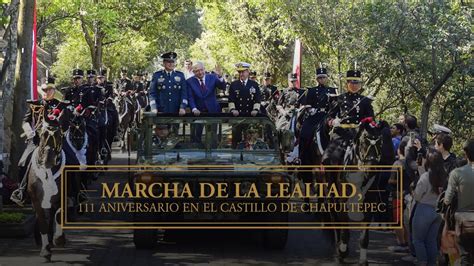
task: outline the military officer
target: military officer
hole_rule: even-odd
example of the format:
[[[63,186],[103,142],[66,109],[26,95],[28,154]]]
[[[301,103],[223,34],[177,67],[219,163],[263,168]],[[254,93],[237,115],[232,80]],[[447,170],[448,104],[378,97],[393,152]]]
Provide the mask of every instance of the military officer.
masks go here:
[[[121,70],[121,75],[120,79],[116,82],[116,90],[118,94],[122,94],[122,92],[132,91],[132,83],[130,79],[128,77],[128,71],[127,69],[123,67]]]
[[[43,92],[43,98],[39,100],[28,100],[29,107],[23,119],[22,127],[25,132],[21,135],[26,137],[27,146],[22,155],[18,164],[19,170],[19,177],[21,181],[19,188],[12,193],[11,200],[22,207],[25,200],[25,196],[24,194],[27,187],[27,180],[26,176],[27,172],[27,168],[33,152],[39,144],[39,132],[37,132],[37,128],[41,127],[47,116],[56,115],[66,106],[62,103],[63,97],[59,91],[56,91],[55,80],[52,76],[47,78],[47,83],[42,85],[41,88]],[[47,121],[51,121],[48,118]]]
[[[229,89],[229,107],[230,111],[234,116],[243,115],[249,115],[255,116],[259,113],[260,107],[261,98],[260,91],[258,83],[254,81],[249,79],[249,72],[250,64],[244,62],[236,64],[236,68],[239,74],[239,79],[232,82]]]
[[[233,116],[246,115],[256,116],[259,112],[261,99],[259,85],[254,81],[249,79],[249,72],[250,64],[243,62],[235,64],[236,68],[239,75],[237,80],[233,81],[230,85],[229,90],[229,102],[228,104],[230,112]],[[232,140],[232,147],[236,147],[237,145],[243,138],[242,134],[248,126],[244,125],[235,125],[232,130],[233,137]]]
[[[372,105],[372,100],[370,97],[362,96],[360,92],[362,85],[362,81],[361,72],[358,70],[349,70],[346,74],[347,92],[339,95],[333,103],[333,107],[328,114],[329,117],[327,123],[330,127],[334,127],[330,136],[331,141],[330,146],[326,150],[323,156],[323,163],[327,162],[330,158],[331,153],[333,153],[333,148],[339,146],[346,147],[351,144],[355,137],[358,126],[361,120],[368,117],[373,117],[374,113]]]
[[[141,108],[145,108],[146,104],[145,93],[145,86],[142,80],[143,75],[141,71],[137,70],[133,75],[132,88],[133,91],[138,94],[137,97],[139,104]]]
[[[175,70],[175,61],[178,55],[174,52],[168,52],[161,55],[162,60],[163,58],[164,69],[158,71],[153,74],[152,80],[149,91],[151,112],[176,113],[181,116],[185,114],[185,109],[188,104],[187,87],[185,77],[183,73]]]
[[[251,79],[249,80],[252,80],[256,82],[257,82],[257,72],[255,71],[251,71],[250,74],[249,78]]]
[[[318,125],[321,120],[325,118],[326,115],[329,110],[331,101],[335,97],[336,93],[336,88],[334,88],[327,86],[328,78],[327,69],[322,67],[321,67],[316,70],[316,78],[319,85],[315,87],[309,88],[305,91],[305,95],[303,99],[302,98],[302,103],[306,109],[303,121],[303,125],[300,137],[305,140],[310,140],[312,138],[314,127]]]
[[[335,88],[327,86],[328,80],[328,76],[327,69],[321,66],[316,69],[316,79],[318,84],[316,87],[308,88],[305,93],[302,103],[304,105],[305,109],[300,136],[300,144],[299,155],[302,165],[311,165],[314,161],[313,155],[311,151],[311,143],[315,138],[320,152],[322,155],[326,147],[329,140],[314,130],[319,130],[320,123],[325,120],[328,111],[330,107],[331,101],[337,93]]]
[[[95,165],[96,161],[99,144],[99,136],[97,118],[95,112],[100,100],[101,89],[100,89],[94,85],[90,86],[82,83],[83,74],[84,74],[83,70],[77,69],[73,69],[73,85],[65,90],[64,98],[70,102],[73,107],[82,106],[82,108],[90,108],[85,111],[84,116],[86,123],[86,132],[87,130],[89,144],[87,154],[87,161],[88,165]]]
[[[91,69],[86,71],[87,79],[87,85],[91,86],[96,84],[96,79],[95,81],[97,74],[97,72],[95,70]]]
[[[261,103],[261,111],[262,113],[266,113],[266,108],[270,102],[274,99],[278,99],[279,97],[279,92],[276,86],[272,85],[272,76],[270,72],[265,72],[264,75],[264,86],[261,87],[262,102]]]
[[[169,149],[178,148],[180,147],[179,142],[180,142],[179,138],[171,136],[171,130],[170,125],[162,124],[156,124],[154,130],[154,134],[152,137],[152,143],[153,147],[155,147],[159,149]]]
[[[72,84],[70,87],[62,88],[65,100],[67,100],[75,107],[80,104],[82,104],[84,108],[86,103],[88,104],[92,104],[91,99],[86,99],[87,85],[82,83],[84,82],[83,81],[84,71],[80,69],[74,69],[72,73]]]
[[[104,99],[108,99],[109,98],[113,99],[113,84],[107,80],[107,70],[101,68],[98,73],[97,76],[97,86],[99,86],[103,95]]]
[[[99,103],[100,111],[98,117],[99,134],[100,148],[100,153],[104,161],[111,159],[111,147],[113,140],[115,136],[119,121],[118,114],[114,103],[113,102],[113,84],[106,80],[107,73],[107,69],[100,68],[97,74],[97,79],[96,87],[98,92],[100,92],[101,98],[100,105]]]
[[[245,135],[245,140],[239,143],[237,147],[237,149],[244,150],[262,150],[269,149],[268,145],[264,140],[260,138],[258,129],[250,127],[246,130]]]
[[[288,81],[289,87],[283,91],[278,103],[280,105],[284,108],[289,108],[287,107],[293,106],[298,107],[300,103],[303,96],[304,90],[302,90],[296,86],[297,78],[297,74],[295,73],[290,73],[288,76]]]

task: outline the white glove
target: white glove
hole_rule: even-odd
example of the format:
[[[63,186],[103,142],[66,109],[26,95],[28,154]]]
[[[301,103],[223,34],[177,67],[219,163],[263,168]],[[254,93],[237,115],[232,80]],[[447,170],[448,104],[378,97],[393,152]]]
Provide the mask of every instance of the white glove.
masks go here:
[[[185,109],[181,108],[179,110],[179,114],[180,116],[184,116],[186,113]]]
[[[258,112],[257,110],[253,110],[252,112],[251,110],[251,116],[255,116],[259,113]]]
[[[156,102],[154,99],[150,101],[150,108],[153,113],[157,113],[158,112],[156,104]]]
[[[22,124],[22,128],[24,131],[24,135],[25,135],[27,139],[32,139],[35,135],[35,131],[34,131],[29,123],[26,122]]]
[[[200,115],[200,111],[196,108],[195,107],[192,111],[195,116],[199,116]]]
[[[234,110],[231,111],[231,112],[234,116],[238,116],[239,115],[239,111],[234,109]]]
[[[337,117],[334,119],[333,118],[332,126],[335,127],[339,127],[341,123],[341,119]]]

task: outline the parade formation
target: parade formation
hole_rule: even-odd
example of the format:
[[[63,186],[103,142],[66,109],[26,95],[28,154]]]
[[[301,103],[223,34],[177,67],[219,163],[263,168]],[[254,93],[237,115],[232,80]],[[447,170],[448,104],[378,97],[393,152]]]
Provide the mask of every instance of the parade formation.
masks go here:
[[[21,179],[20,186],[11,194],[11,200],[21,206],[29,199],[35,207],[42,237],[42,257],[51,256],[44,210],[52,208],[56,225],[53,241],[55,246],[64,241],[64,235],[59,226],[59,206],[56,186],[49,184],[59,172],[63,165],[78,165],[82,168],[105,165],[113,158],[112,145],[117,141],[124,151],[136,148],[130,145],[130,132],[139,130],[145,112],[175,117],[186,116],[203,117],[214,114],[228,114],[234,117],[268,116],[279,132],[290,132],[294,149],[284,156],[287,164],[308,166],[341,165],[381,165],[402,164],[407,179],[403,188],[405,204],[412,213],[408,225],[397,238],[399,245],[393,249],[406,251],[410,242],[417,257],[431,262],[438,250],[432,247],[437,238],[427,239],[430,235],[438,235],[441,219],[433,218],[430,225],[416,217],[435,213],[434,205],[438,202],[438,191],[430,196],[420,192],[422,184],[418,184],[415,190],[409,186],[426,179],[426,175],[438,167],[435,183],[440,190],[447,187],[446,205],[452,203],[453,191],[459,192],[463,207],[473,205],[458,185],[472,170],[453,170],[464,163],[448,152],[452,144],[449,128],[434,125],[434,150],[417,132],[416,117],[403,115],[400,122],[391,127],[386,122],[375,119],[371,96],[361,94],[363,75],[356,65],[345,74],[346,88],[339,89],[328,86],[328,69],[321,64],[315,70],[316,86],[308,88],[296,87],[297,73],[288,74],[288,88],[279,89],[272,84],[272,74],[267,72],[263,74],[264,86],[259,85],[249,63],[241,62],[235,64],[236,78],[231,81],[219,71],[207,72],[203,63],[186,60],[187,74],[175,69],[178,55],[173,51],[161,55],[164,68],[154,73],[148,81],[140,71],[135,71],[131,80],[125,67],[121,69],[119,78],[113,83],[106,80],[107,69],[72,70],[70,87],[56,88],[53,74],[41,87],[43,99],[27,101],[27,112],[23,121],[23,134],[28,144],[19,163]],[[267,150],[275,147],[269,129],[258,125],[240,124],[232,128],[231,147],[238,150]],[[156,124],[154,128],[153,147],[160,149],[183,146],[177,135],[181,124]],[[399,200],[388,202],[396,193],[390,188],[399,181],[389,176],[379,176],[385,183],[377,182],[368,186],[386,191],[376,195],[368,193],[364,196],[376,202],[384,202],[401,212]],[[67,207],[72,208],[88,197],[80,193],[98,178],[95,173],[79,176],[68,191]],[[329,173],[321,175],[301,171],[296,177],[306,184],[305,194],[310,193],[309,182],[329,182],[333,187],[341,186],[338,176]],[[348,255],[349,229],[336,231],[338,256],[342,259]],[[191,124],[189,135],[193,144],[203,145],[203,125]],[[363,230],[359,262],[367,264],[368,230]],[[466,158],[472,164],[473,140],[465,145]],[[218,124],[205,129],[214,132],[212,138],[217,141],[216,131]],[[333,212],[332,221],[348,221]],[[446,179],[451,171],[459,174],[456,180]],[[423,224],[431,229],[422,233],[416,229]],[[379,218],[368,215],[364,221],[375,222]],[[411,239],[406,239],[405,234],[413,234]],[[303,197],[309,205],[309,197]],[[467,244],[461,241],[459,247]]]

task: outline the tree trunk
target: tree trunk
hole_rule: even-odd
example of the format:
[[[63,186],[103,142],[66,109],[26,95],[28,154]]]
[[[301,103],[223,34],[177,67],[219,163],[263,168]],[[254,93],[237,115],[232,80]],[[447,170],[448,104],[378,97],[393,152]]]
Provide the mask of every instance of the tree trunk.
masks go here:
[[[432,102],[432,100],[430,101],[429,102],[427,98],[423,101],[421,115],[420,129],[420,133],[422,138],[426,139],[427,135],[428,127],[429,114]]]
[[[22,121],[26,108],[26,102],[27,97],[30,97],[29,92],[31,75],[32,59],[32,35],[33,23],[34,1],[28,0],[20,0],[18,24],[18,51],[15,74],[15,83],[13,95],[13,115],[12,132],[15,132],[12,136],[11,151],[11,157],[10,161],[12,166],[16,166],[24,149],[24,142],[20,136],[22,129]],[[10,167],[10,176],[14,178],[18,176],[18,167]]]
[[[102,43],[102,39],[98,37],[95,38],[97,38],[96,43],[91,49],[92,60],[94,69],[98,71],[102,65],[102,52],[103,48]]]
[[[19,0],[13,0],[6,11],[3,16],[11,18],[2,38],[9,44],[4,49],[5,56],[0,75],[0,87],[2,107],[1,107],[0,111],[3,115],[3,119],[0,123],[0,129],[3,133],[3,137],[0,141],[0,151],[4,165],[4,171],[8,171],[10,166],[10,162],[9,158],[11,143],[12,129],[11,131],[13,111],[13,89],[15,74],[15,70],[17,54],[17,32],[18,16]]]

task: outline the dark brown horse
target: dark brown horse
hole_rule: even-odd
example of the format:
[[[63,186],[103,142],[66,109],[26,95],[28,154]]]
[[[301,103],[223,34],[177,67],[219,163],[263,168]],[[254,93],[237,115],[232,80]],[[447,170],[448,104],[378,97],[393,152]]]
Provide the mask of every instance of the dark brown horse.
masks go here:
[[[344,149],[342,146],[332,147],[333,143],[328,147],[334,155],[330,160],[332,165],[340,165],[344,167],[354,165],[359,166],[392,164],[394,160],[394,153],[390,133],[389,125],[384,121],[375,122],[371,118],[363,120],[357,130],[353,143]],[[359,172],[350,171],[346,172],[335,171],[326,173],[325,180],[339,184],[349,182],[357,185],[357,193],[363,194],[363,203],[383,202],[382,195],[377,191],[386,190],[382,185],[380,173],[367,171]],[[374,213],[368,212],[363,214],[359,213],[335,213],[331,214],[333,222],[346,222],[350,223],[351,221],[364,222],[363,226],[368,227],[374,218]],[[349,243],[350,233],[349,229],[336,229],[335,233],[337,248],[338,259],[342,261],[347,256],[349,251],[348,247]],[[369,237],[369,229],[364,229],[360,237],[360,253],[359,264],[368,265],[367,252]],[[354,198],[347,201],[339,199],[330,199],[339,203],[355,203],[360,199]]]
[[[34,150],[28,170],[27,176],[28,180],[27,190],[35,211],[41,236],[42,246],[40,255],[50,262],[51,256],[51,245],[58,246],[64,245],[65,241],[65,237],[60,225],[60,177],[61,169],[65,164],[65,156],[62,150],[63,133],[61,127],[64,119],[63,110],[58,117],[52,116],[53,117],[46,116],[42,126],[39,130],[40,139],[39,146]]]

